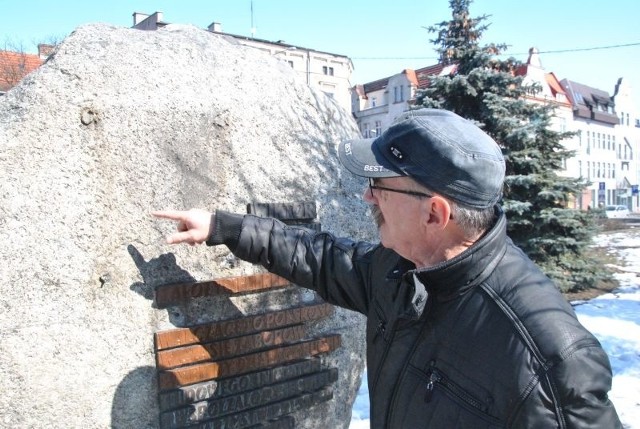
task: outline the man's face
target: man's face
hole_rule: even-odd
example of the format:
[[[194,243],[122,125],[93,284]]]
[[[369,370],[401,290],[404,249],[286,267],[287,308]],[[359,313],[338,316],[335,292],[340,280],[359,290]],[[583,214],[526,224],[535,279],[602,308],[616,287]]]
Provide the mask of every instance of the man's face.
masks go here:
[[[363,196],[364,201],[371,204],[371,212],[379,231],[381,243],[386,247],[394,250],[403,257],[410,259],[411,251],[416,247],[417,241],[421,239],[418,229],[422,199],[414,196],[382,189],[371,189],[367,187]],[[403,177],[374,179],[374,185],[401,191],[413,191],[415,187],[410,179]]]

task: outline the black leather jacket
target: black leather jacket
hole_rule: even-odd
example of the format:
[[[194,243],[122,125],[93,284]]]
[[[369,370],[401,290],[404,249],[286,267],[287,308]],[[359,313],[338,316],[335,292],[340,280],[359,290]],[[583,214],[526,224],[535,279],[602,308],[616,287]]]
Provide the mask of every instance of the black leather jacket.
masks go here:
[[[607,397],[612,377],[609,361],[597,339],[579,324],[571,307],[548,279],[506,236],[506,219],[498,208],[499,216],[496,224],[485,236],[464,253],[438,266],[419,270],[394,252],[380,246],[337,238],[327,233],[315,233],[287,226],[273,219],[234,215],[220,211],[216,214],[214,232],[206,244],[226,244],[235,255],[250,262],[258,263],[301,286],[313,289],[329,302],[367,315],[367,356],[371,427],[396,429],[431,428],[441,429],[524,428],[590,428],[613,429],[622,427],[613,405]]]

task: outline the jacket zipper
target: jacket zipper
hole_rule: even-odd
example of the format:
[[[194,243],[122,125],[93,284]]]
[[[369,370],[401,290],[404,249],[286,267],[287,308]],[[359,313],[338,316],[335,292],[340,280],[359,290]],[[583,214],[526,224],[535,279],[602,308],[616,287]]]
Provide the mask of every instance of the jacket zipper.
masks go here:
[[[431,368],[427,374],[425,399],[425,403],[431,402],[436,387],[440,387],[448,395],[461,401],[472,410],[476,410],[480,414],[482,419],[495,425],[504,425],[499,419],[488,414],[487,405],[478,400],[456,384],[448,380],[446,376],[439,371],[434,366],[436,362],[431,362]]]
[[[384,343],[384,348],[381,360],[380,359],[379,369],[375,376],[375,378],[372,387],[374,392],[376,388],[382,371],[383,366],[387,356],[395,334],[395,330],[393,328],[389,339],[385,338],[386,329],[386,325],[385,321],[381,317],[376,328],[377,335],[381,335],[382,340]]]
[[[486,412],[486,406],[462,389],[458,386],[452,383],[446,378],[436,369],[434,367],[429,371],[426,389],[425,400],[427,403],[431,402],[436,385],[440,386],[455,397],[461,400],[468,405],[484,413]]]
[[[391,398],[389,407],[387,413],[385,425],[387,428],[391,427],[392,418],[395,411],[398,392],[400,386],[410,365],[408,364],[414,354],[416,349],[420,343],[423,331],[428,319],[428,313],[431,309],[433,300],[431,296],[429,295],[423,311],[424,322],[422,324],[420,334],[416,339],[411,350],[408,354],[398,378],[393,388],[393,392]],[[386,353],[390,345],[387,345],[385,352],[385,359],[386,357]],[[381,371],[381,369],[376,377],[376,382]]]

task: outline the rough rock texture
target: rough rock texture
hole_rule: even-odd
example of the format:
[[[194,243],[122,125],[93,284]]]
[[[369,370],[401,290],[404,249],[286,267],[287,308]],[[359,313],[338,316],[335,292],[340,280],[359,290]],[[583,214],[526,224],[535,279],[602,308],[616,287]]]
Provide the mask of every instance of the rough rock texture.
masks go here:
[[[75,30],[45,64],[0,100],[0,307],[0,427],[67,428],[154,428],[159,423],[152,333],[172,327],[287,307],[300,290],[296,288],[236,298],[202,299],[166,310],[152,308],[153,289],[160,284],[255,273],[261,269],[234,259],[224,247],[213,248],[165,245],[163,238],[175,225],[153,219],[148,213],[153,209],[197,207],[245,212],[247,203],[316,200],[323,229],[370,240],[374,232],[359,196],[364,183],[338,167],[335,150],[338,140],[358,136],[354,121],[330,99],[304,85],[284,62],[192,26],[169,26],[154,33],[103,25],[88,25]],[[331,321],[316,324],[319,330],[342,333],[344,346],[328,360],[341,369],[334,400],[305,414],[304,428],[347,427],[363,363],[364,332],[362,316],[340,309]]]

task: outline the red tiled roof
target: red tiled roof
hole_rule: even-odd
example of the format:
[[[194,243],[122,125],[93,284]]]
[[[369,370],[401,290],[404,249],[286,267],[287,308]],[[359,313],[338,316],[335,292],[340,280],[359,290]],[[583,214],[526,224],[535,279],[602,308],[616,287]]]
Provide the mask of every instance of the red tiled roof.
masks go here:
[[[437,64],[425,67],[415,70],[415,74],[417,78],[418,88],[422,89],[428,87],[428,77],[431,76],[440,74],[444,67],[442,63]]]
[[[418,80],[416,74],[416,72],[412,69],[406,69],[402,72],[405,74],[406,74],[408,81],[412,84],[416,86],[418,85]]]
[[[421,89],[428,86],[428,77],[439,74],[443,71],[444,67],[442,64],[436,64],[415,70],[411,69],[405,69],[401,72],[406,75],[408,80],[419,88]],[[365,94],[386,88],[388,84],[389,77],[363,84],[363,87]]]
[[[559,93],[562,94],[566,95],[566,91],[561,86],[559,81],[553,72],[550,72],[545,74],[545,79],[547,83],[551,89],[554,96]]]
[[[38,55],[7,51],[0,51],[0,91],[6,91],[14,86],[23,78],[32,71],[38,68],[44,62]]]

